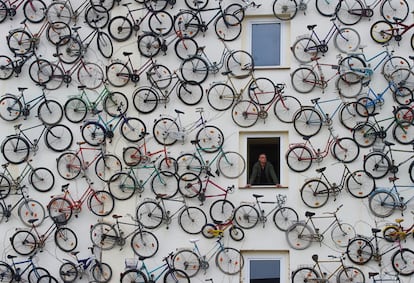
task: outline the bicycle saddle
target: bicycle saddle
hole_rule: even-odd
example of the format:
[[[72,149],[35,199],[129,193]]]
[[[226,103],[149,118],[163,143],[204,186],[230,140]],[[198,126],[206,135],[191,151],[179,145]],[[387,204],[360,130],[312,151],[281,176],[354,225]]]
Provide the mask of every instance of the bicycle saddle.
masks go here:
[[[410,54],[409,59],[414,60],[414,56],[412,54],[411,56]]]
[[[79,85],[78,88],[80,90],[82,90],[86,88],[86,86],[84,85]]]
[[[28,87],[18,87],[18,91],[20,92],[28,89],[26,88]]]
[[[307,25],[308,30],[312,30],[318,25],[315,24],[313,25]]]
[[[220,220],[213,220],[214,224],[221,224],[225,221]]]
[[[390,177],[388,178],[390,182],[393,182],[399,179],[400,178],[393,176],[395,177]]]
[[[306,217],[311,217],[315,215],[316,213],[308,211],[306,211],[305,214]]]
[[[27,221],[31,224],[32,224],[37,221],[39,220],[36,218],[35,219],[31,219]]]
[[[371,230],[373,234],[375,234],[382,231],[381,230],[381,229],[376,228],[372,228]]]
[[[80,252],[78,251],[74,251],[69,254],[71,254],[75,256]]]
[[[225,76],[232,73],[232,71],[230,70],[220,73]]]
[[[86,143],[85,141],[80,141],[75,143],[78,145],[82,145]]]
[[[316,57],[312,57],[311,60],[312,61],[316,61],[320,59],[322,57],[314,56]]]
[[[253,197],[258,198],[260,198],[264,196],[265,195],[253,194]]]
[[[116,219],[124,217],[121,215],[114,214],[113,216],[112,214],[112,218]]]
[[[197,49],[197,51],[203,51],[204,50],[206,46],[199,46]]]
[[[315,104],[316,103],[320,100],[320,97],[312,99],[311,98],[311,103]]]
[[[319,168],[315,170],[316,172],[321,173],[325,171],[326,169],[326,167],[321,167],[323,168]]]
[[[401,218],[397,218],[399,219],[395,219],[395,222],[399,224],[400,223],[401,223],[405,220]]]
[[[312,137],[310,136],[303,136],[304,141],[305,140],[308,140]]]
[[[76,32],[78,30],[82,27],[80,26],[75,26],[77,27],[72,27],[71,29]]]
[[[388,141],[384,141],[384,144],[387,146],[391,146],[396,144]]]
[[[199,239],[197,238],[192,239],[188,240],[192,243],[195,243],[199,241]]]
[[[180,110],[176,109],[174,111],[178,114],[184,114],[184,112]]]
[[[8,260],[9,259],[16,258],[18,257],[15,255],[7,255]]]
[[[369,277],[369,278],[373,277],[379,274],[379,272],[370,272],[368,273]]]
[[[191,140],[190,143],[192,144],[196,144],[200,141],[198,140]]]

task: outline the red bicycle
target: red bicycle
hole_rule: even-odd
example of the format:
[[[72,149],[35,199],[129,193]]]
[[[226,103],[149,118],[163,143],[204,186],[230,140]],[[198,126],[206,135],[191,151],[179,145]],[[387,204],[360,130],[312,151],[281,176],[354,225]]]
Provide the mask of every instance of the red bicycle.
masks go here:
[[[376,42],[382,44],[389,42],[393,37],[398,43],[401,41],[404,34],[414,27],[414,23],[408,25],[403,23],[402,20],[394,17],[394,24],[383,20],[375,22],[371,27],[370,32],[371,38]],[[412,33],[410,43],[412,48],[414,51],[414,34]]]

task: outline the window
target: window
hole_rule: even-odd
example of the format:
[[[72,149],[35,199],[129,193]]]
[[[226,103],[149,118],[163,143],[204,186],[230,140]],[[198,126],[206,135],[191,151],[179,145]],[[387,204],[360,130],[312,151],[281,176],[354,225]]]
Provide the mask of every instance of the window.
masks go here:
[[[281,283],[288,282],[287,270],[288,266],[288,251],[242,251],[243,255],[245,259],[245,265],[241,275],[241,282],[246,283]]]

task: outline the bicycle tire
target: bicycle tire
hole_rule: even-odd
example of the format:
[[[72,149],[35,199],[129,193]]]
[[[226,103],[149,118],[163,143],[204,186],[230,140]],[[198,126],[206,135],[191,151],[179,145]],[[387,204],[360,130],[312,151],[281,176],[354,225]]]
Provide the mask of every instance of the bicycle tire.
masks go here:
[[[397,142],[403,145],[405,145],[412,144],[414,140],[414,127],[411,121],[401,120],[403,121],[398,121],[394,126],[392,131],[393,137]]]
[[[178,189],[181,194],[182,195],[187,198],[193,198],[198,197],[202,189],[202,184],[201,180],[198,175],[191,172],[185,172],[179,176],[178,185]]]
[[[54,235],[54,240],[57,247],[66,252],[70,252],[76,249],[78,242],[76,234],[69,228],[65,227],[58,227]]]
[[[365,282],[365,276],[360,268],[347,266],[340,270],[337,276],[339,276],[337,278],[338,282]]]
[[[187,153],[180,155],[177,159],[177,163],[178,167],[177,174],[180,176],[188,172],[189,173],[193,173],[197,176],[201,176],[200,175],[203,170],[203,168],[201,160],[196,155],[188,153]]]
[[[201,230],[201,233],[205,238],[210,239],[214,238],[216,236],[213,233],[219,228],[214,224],[208,223],[206,224],[205,224]]]
[[[198,148],[205,152],[209,153],[213,153],[219,151],[222,147],[224,143],[224,135],[223,133],[218,127],[210,125],[207,125],[203,127],[196,133],[196,144]]]
[[[107,33],[100,31],[97,36],[97,46],[100,53],[104,58],[109,59],[112,57],[113,53],[113,45],[112,41],[110,37]]]
[[[94,277],[95,282],[101,283],[105,283],[110,281],[112,277],[112,270],[111,266],[106,263],[96,261],[96,262],[91,269],[93,279]]]
[[[110,84],[115,87],[122,87],[126,85],[127,85],[130,80],[130,76],[131,72],[127,64],[122,63],[118,62],[115,62],[106,67],[106,77]]]
[[[318,111],[311,107],[305,107],[295,114],[294,121],[293,120],[294,127],[297,133],[304,137],[311,137],[317,135],[321,129],[323,122],[322,115]]]
[[[75,179],[79,175],[82,170],[82,166],[80,158],[74,153],[70,152],[68,152],[60,155],[57,159],[57,170],[59,175],[63,178],[67,180],[71,180]]]
[[[276,100],[274,104],[273,111],[278,120],[284,123],[293,123],[295,114],[302,108],[302,106],[300,102],[296,97],[287,95],[280,95]]]
[[[40,192],[47,192],[53,189],[55,183],[55,179],[54,175],[50,169],[43,167],[39,167],[32,170],[29,176],[29,181],[31,185],[32,185],[34,189]]]
[[[61,67],[56,64],[52,63],[51,62],[52,67],[52,71],[53,70],[49,81],[45,84],[45,88],[48,90],[55,90],[61,87],[64,81],[68,84],[71,79],[70,75],[69,77],[69,81],[66,81],[66,75],[64,75],[64,73]]]
[[[242,128],[246,128],[251,127],[256,124],[259,118],[259,114],[260,110],[258,105],[249,100],[240,100],[233,105],[231,115],[232,115],[232,119],[235,124]]]
[[[259,213],[255,207],[251,205],[245,204],[241,205],[234,210],[234,220],[237,224],[239,226],[242,228],[247,229],[251,229],[255,227],[259,221]]]
[[[414,267],[413,263],[414,257],[414,253],[411,249],[407,248],[403,248],[394,253],[391,259],[393,269],[399,274],[405,276],[411,276],[414,272]]]
[[[144,156],[141,152],[140,148],[135,146],[129,146],[123,149],[123,155],[122,153],[123,160],[126,165],[131,167],[136,166],[142,162],[146,162],[146,156]]]
[[[174,197],[177,194],[178,190],[178,177],[174,174],[169,173],[171,172],[166,172],[160,171],[162,172],[158,172],[152,177],[151,184],[151,189],[154,194],[159,197],[162,198],[166,199]]]
[[[20,164],[26,161],[29,155],[30,149],[29,143],[24,139],[17,135],[13,135],[8,137],[2,142],[1,149],[3,156],[6,160],[7,161],[12,164]]]
[[[209,1],[210,0],[201,0],[197,1],[191,0],[186,0],[184,1],[188,8],[189,8],[196,11],[204,9],[207,5]]]
[[[62,120],[63,116],[63,109],[60,103],[54,100],[47,99],[38,105],[37,114],[38,117],[44,124],[49,125],[53,125],[57,124]]]
[[[178,166],[176,158],[168,157],[169,156],[162,158],[160,162],[159,161],[157,169],[163,173],[161,174],[166,174],[175,175],[177,174]]]
[[[409,6],[406,0],[399,1],[391,0],[386,0],[388,1],[383,1],[380,7],[380,13],[383,18],[387,21],[391,23],[403,22],[407,19],[409,12]]]
[[[59,197],[53,197],[50,201],[47,206],[48,214],[53,221],[59,225],[61,225],[65,224],[69,221],[72,216],[74,207],[72,203],[66,198],[61,196],[57,196]]]
[[[83,63],[77,72],[77,78],[79,83],[84,86],[88,89],[95,89],[102,85],[104,80],[104,75],[103,71],[99,65],[94,63],[88,62],[87,63]]]
[[[294,171],[297,172],[304,172],[308,170],[311,166],[314,158],[312,153],[310,149],[305,146],[301,145],[297,145],[292,147],[287,151],[286,156],[286,162],[289,168]]]
[[[37,283],[59,283],[59,282],[56,278],[49,274],[50,275],[42,275],[42,276],[38,278]]]
[[[154,229],[160,226],[164,218],[164,213],[160,205],[157,203],[153,201],[145,201],[141,202],[136,209],[136,218],[139,223],[144,227],[150,229]]]
[[[73,64],[79,60],[81,58],[83,51],[82,43],[76,38],[73,36],[65,36],[61,38],[59,42],[56,46],[56,53],[59,59],[63,62],[67,64]]]
[[[378,134],[377,130],[374,125],[373,126],[370,122],[366,122],[364,123],[360,123],[355,126],[352,130],[353,134],[353,139],[357,142],[359,146],[363,148],[367,148],[372,146],[375,144]]]
[[[382,234],[384,239],[388,242],[394,243],[394,242],[398,241],[405,240],[405,238],[403,235],[399,235],[400,228],[397,226],[387,226],[383,229]],[[391,225],[393,225],[392,223]]]
[[[199,258],[197,254],[190,250],[185,249],[183,250],[179,250],[173,257],[173,264],[174,268],[181,270],[182,270],[187,274],[189,278],[192,278],[196,276],[200,270],[201,266],[201,263]]]
[[[6,213],[6,209],[4,205],[1,202],[0,204],[0,223],[2,222],[5,217]],[[6,197],[8,196],[6,194],[2,194],[1,196],[3,200]]]
[[[220,174],[229,179],[236,179],[242,175],[245,172],[246,168],[246,162],[243,156],[237,152],[231,151],[226,151],[221,154],[217,162],[217,168]]]
[[[134,253],[138,256],[144,258],[149,258],[154,256],[158,251],[159,247],[159,243],[157,237],[152,233],[148,231],[138,231],[132,236],[131,241],[131,247]]]
[[[164,35],[164,36],[169,34],[173,28],[173,18],[168,12],[164,11],[159,11],[151,14],[148,20],[148,25],[150,30],[154,33],[160,35]]]
[[[342,138],[337,138],[332,148],[332,153],[335,159],[344,163],[350,163],[354,161],[358,158],[360,150],[358,143],[353,139],[348,137],[344,137]]]
[[[224,222],[231,218],[234,208],[235,208],[233,203],[226,199],[220,199],[222,200],[217,200],[212,203],[209,210],[210,216],[213,221],[218,222]]]
[[[273,215],[273,221],[277,228],[285,233],[289,227],[300,220],[297,213],[293,208],[289,207],[279,207],[281,208],[277,209]]]
[[[51,63],[48,61],[44,59],[39,59],[32,62],[29,67],[29,76],[34,83],[41,85],[47,84],[52,77],[53,72],[53,68]],[[0,62],[0,70],[3,66]],[[1,62],[1,58],[0,61]]]
[[[43,206],[39,201],[32,199],[25,199],[18,207],[18,216],[20,220],[21,220],[23,224],[29,227],[34,226],[38,226],[42,224],[45,218],[45,210]],[[34,224],[30,223],[32,219],[37,219],[37,220]]]
[[[381,218],[385,218],[391,216],[397,206],[398,202],[398,201],[393,194],[387,191],[381,190],[380,191],[376,190],[369,196],[368,202],[371,213],[377,217]]]
[[[260,77],[261,78],[257,78],[250,83],[248,89],[248,94],[251,101],[260,106],[268,105],[269,104],[273,102],[277,92],[276,87],[273,82],[269,79],[268,78]]]
[[[224,274],[229,275],[234,275],[240,273],[240,272],[244,266],[244,258],[240,251],[234,248],[229,247],[225,247],[219,251],[216,255],[215,260],[217,266]]]
[[[207,78],[209,74],[209,66],[207,62],[202,58],[198,56],[194,56],[185,59],[182,61],[180,67],[179,67],[181,75],[184,80],[189,83],[193,83],[200,84],[204,82]]]
[[[109,192],[101,190],[97,191],[95,191],[88,199],[88,207],[89,209],[94,215],[102,217],[107,216],[113,212],[115,204],[114,198]]]
[[[38,243],[36,238],[32,233],[28,231],[21,230],[14,233],[10,240],[13,250],[20,255],[22,255],[27,256],[31,254],[37,249]]]
[[[143,133],[147,133],[145,123],[141,120],[137,118],[133,117],[129,117],[124,119],[120,126],[120,130],[121,134],[127,141],[132,142],[137,142],[143,139],[144,137]]]
[[[178,217],[179,226],[181,227],[183,231],[189,234],[198,234],[202,231],[203,226],[207,224],[207,217],[202,209],[201,209],[197,207],[187,207],[186,209],[182,210]]]
[[[309,63],[313,60],[311,59],[317,57],[319,51],[318,46],[318,45],[314,39],[307,37],[305,38],[301,38],[295,41],[292,46],[291,49],[293,54],[297,61],[301,63]]]
[[[314,90],[319,79],[315,72],[311,69],[306,67],[301,67],[297,69],[291,74],[291,83],[293,87],[297,92],[302,93],[309,93]]]
[[[23,107],[20,101],[17,97],[10,95],[6,95],[1,98],[0,101],[0,116],[3,120],[11,122],[16,120],[22,115],[23,111]]]
[[[214,24],[216,36],[217,35],[221,40],[226,41],[233,41],[237,39],[240,35],[242,31],[242,25],[237,17],[233,15],[229,14],[223,14],[217,18]]]
[[[414,183],[414,161],[412,162],[411,163],[409,167],[409,170],[408,171],[410,176],[410,180]]]
[[[278,19],[283,21],[287,21],[293,19],[296,15],[298,10],[298,6],[296,0],[275,0],[273,3],[273,8],[272,6],[274,16]]]
[[[65,125],[61,124],[57,124],[50,127],[46,130],[45,135],[45,142],[47,147],[56,152],[62,152],[70,148],[73,142],[73,135],[70,129]]]
[[[224,10],[224,12],[225,14],[229,14],[234,16],[238,19],[238,23],[242,23],[245,17],[245,6],[244,8],[241,4],[235,3],[228,5]]]
[[[129,105],[128,99],[125,94],[122,93],[117,91],[110,91],[105,97],[103,101],[103,108],[105,112],[106,113],[112,117],[117,117],[127,112]]]
[[[391,160],[384,153],[380,152],[372,152],[370,153],[364,157],[363,168],[365,172],[369,174],[373,179],[378,179],[382,178],[387,175],[390,169],[391,165]]]
[[[178,97],[182,103],[183,102],[186,105],[192,106],[196,105],[202,100],[203,96],[203,90],[202,86],[198,84],[185,82],[181,82],[178,88]]]
[[[71,23],[73,15],[73,11],[72,10],[65,2],[59,2],[52,2],[48,7],[46,11],[46,16],[49,22],[50,23],[59,22],[63,22],[68,25]]]
[[[167,8],[168,1],[150,0],[145,0],[144,3],[145,7],[150,11],[153,12],[157,12],[165,10],[166,6]]]
[[[2,1],[0,1],[0,23],[4,22],[8,15],[7,11],[7,7],[5,3]]]
[[[408,88],[403,86],[399,86],[396,90],[392,91],[394,101],[398,103],[401,106],[408,106],[413,100],[414,102],[414,94],[411,89]]]
[[[355,29],[347,27],[349,28],[342,28],[338,30],[334,37],[334,43],[337,49],[344,53],[354,52],[355,51],[360,47],[360,43],[361,41],[359,33],[355,30]]]
[[[353,226],[347,223],[340,222],[338,225],[334,226],[331,230],[331,238],[335,245],[342,248],[346,247],[350,240],[354,238],[355,238],[356,234],[355,230]]]
[[[179,132],[179,128],[175,121],[173,119],[169,118],[161,118],[154,123],[153,130],[153,135],[155,139],[159,144],[167,146],[173,145],[177,140],[174,136],[176,135],[174,134]],[[173,136],[170,135],[172,134]]]
[[[9,178],[7,177],[2,173],[0,173],[0,199],[4,199],[10,194],[11,190],[11,182]],[[4,209],[3,205],[1,205],[2,207],[0,213],[0,222],[1,222],[4,216]],[[410,166],[410,170],[411,172],[411,168]]]
[[[297,269],[292,273],[292,283],[308,282],[317,281],[320,276],[316,270],[314,268],[310,267],[301,267]]]
[[[207,101],[210,106],[215,110],[219,111],[223,111],[227,110],[231,108],[236,98],[236,96],[235,92],[232,87],[227,84],[223,83],[215,83],[208,89],[207,94]]]
[[[343,24],[348,26],[357,24],[362,18],[364,14],[363,10],[365,6],[361,1],[357,0],[344,0],[339,2],[336,13],[336,18]]]
[[[374,179],[367,173],[363,170],[358,170],[349,174],[346,180],[346,187],[348,191],[353,197],[358,198],[365,198],[367,197],[375,190],[376,186],[375,179]]]
[[[145,57],[150,58],[155,57],[161,50],[161,41],[157,35],[153,33],[146,33],[146,34],[139,36],[137,41],[138,49],[141,55]]]
[[[54,23],[49,23],[49,24],[46,30],[46,36],[47,40],[55,46],[59,44],[60,40],[62,37],[71,36],[71,29],[66,23],[62,22],[52,22]],[[63,43],[65,42],[60,42]]]
[[[357,101],[353,101],[351,102],[347,102],[342,105],[339,114],[339,119],[341,124],[346,128],[350,130],[354,130],[356,126],[367,122],[369,117],[367,114],[368,110],[366,109],[365,105]]]
[[[347,245],[346,254],[350,261],[356,264],[361,265],[368,263],[371,259],[374,253],[374,249],[372,245],[368,239],[364,237],[357,237],[355,238],[350,240],[350,241]]]
[[[235,241],[242,241],[244,238],[244,231],[240,228],[236,226],[231,226],[229,230],[230,237]]]
[[[143,272],[137,269],[130,269],[123,272],[121,273],[120,278],[120,282],[123,283],[148,283],[148,280]]]
[[[351,55],[353,54],[351,54],[340,60],[339,65],[338,63],[339,67],[340,73],[348,71],[357,71],[355,72],[362,71],[362,73],[367,66],[367,63],[361,58],[359,54]]]
[[[0,55],[0,79],[2,80],[6,80],[10,78],[13,74],[14,72],[14,68],[12,59],[9,57],[4,55]],[[28,73],[31,74],[31,72]]]
[[[96,146],[100,145],[104,143],[106,138],[106,131],[104,127],[100,124],[97,122],[91,121],[87,121],[81,128],[81,132],[83,140],[87,143],[92,146]]]
[[[345,98],[354,98],[358,96],[361,92],[363,87],[363,77],[359,74],[355,72],[351,71],[345,71],[344,73],[340,74],[338,78],[336,80],[335,84],[338,91],[339,95]]]
[[[104,6],[95,4],[90,2],[91,3],[90,7],[86,9],[85,14],[85,22],[93,29],[101,29],[105,27],[108,23],[110,19],[110,16],[108,11]],[[98,30],[98,38],[99,36],[100,30],[99,32]],[[98,45],[98,50],[99,48],[99,43]]]
[[[171,84],[172,80],[172,74],[168,67],[164,65],[159,64],[155,64],[148,70],[147,75],[147,77],[151,85],[156,88],[162,90],[167,88]]]
[[[140,190],[142,188],[137,185],[137,184],[134,178],[128,173],[122,172],[120,172],[115,174],[111,177],[110,178],[108,182],[108,188],[111,194],[115,199],[120,200],[126,200],[131,198],[134,194],[136,190]]]
[[[317,10],[322,16],[329,17],[333,16],[336,12],[338,5],[338,4],[340,0],[327,1],[325,0],[316,0],[316,8]]]
[[[121,240],[117,232],[114,228],[113,225],[103,222],[99,222],[97,223],[91,227],[90,234],[90,238],[94,246],[95,246],[103,250],[108,250],[112,249],[119,240]]]
[[[46,268],[38,267],[32,267],[34,268],[30,270],[27,277],[29,282],[30,283],[37,283],[40,278],[44,276],[50,275],[48,270]],[[2,277],[3,279],[3,274]],[[1,273],[1,269],[0,271]]]
[[[18,29],[9,33],[6,38],[9,49],[15,56],[22,56],[34,50],[34,44],[33,37],[29,33],[22,29]]]
[[[312,241],[312,237],[315,233],[313,231],[311,227],[310,227],[306,224],[302,222],[298,222],[296,223],[295,223],[289,227],[285,234],[286,235],[286,239],[290,247],[296,250],[303,250],[311,246]]]
[[[411,67],[409,62],[404,57],[398,56],[392,56],[384,61],[381,68],[381,72],[384,77],[387,81],[392,81],[397,85],[407,80],[411,73]]]
[[[199,33],[201,25],[200,19],[198,17],[194,12],[190,11],[182,11],[178,13],[177,13],[174,19],[174,29],[176,33],[182,33],[180,34],[186,37],[193,38]]]
[[[198,48],[198,44],[193,38],[185,36],[180,37],[175,43],[174,47],[175,53],[179,59],[184,60],[191,57],[195,56],[197,53]]]
[[[330,191],[327,185],[322,181],[318,179],[312,179],[305,182],[302,186],[300,190],[301,199],[306,206],[313,208],[319,208],[323,206],[328,202]]]
[[[115,173],[123,171],[122,170],[122,164],[120,160],[116,155],[110,154],[103,154],[96,160],[95,165],[95,173],[99,179],[100,179],[105,182],[107,182]]]
[[[370,35],[373,40],[377,43],[382,44],[389,42],[394,36],[394,30],[392,26],[389,22],[381,20],[376,22],[371,26],[370,31]]]
[[[141,113],[146,114],[152,113],[156,108],[157,108],[159,99],[156,91],[149,87],[140,87],[134,91],[133,98],[133,104],[136,110]]]
[[[77,279],[78,275],[78,273],[77,268],[75,264],[71,262],[66,262],[62,264],[59,269],[59,276],[62,281],[66,283],[70,283],[75,281]]]
[[[108,24],[108,32],[109,34],[112,38],[113,39],[118,42],[123,42],[127,40],[131,37],[133,30],[133,26],[130,20],[127,18],[123,16],[116,16],[112,18],[111,18]]]

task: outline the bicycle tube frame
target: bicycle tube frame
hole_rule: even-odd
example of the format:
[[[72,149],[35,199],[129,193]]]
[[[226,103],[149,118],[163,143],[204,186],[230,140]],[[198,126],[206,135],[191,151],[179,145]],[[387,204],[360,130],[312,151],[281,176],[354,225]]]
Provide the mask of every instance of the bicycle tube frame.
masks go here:
[[[324,260],[316,262],[313,268],[314,269],[316,270],[315,266],[316,268],[317,266],[317,270],[322,277],[325,279],[321,281],[323,282],[325,280],[329,281],[339,270],[344,269],[344,266],[342,262],[341,261],[331,260]],[[340,262],[341,264],[332,272],[326,277],[325,273],[320,266],[319,262],[320,263],[332,263],[334,262]]]
[[[39,124],[31,127],[20,130],[20,132],[15,136],[19,136],[17,137],[24,139],[29,143],[30,147],[30,151],[32,151],[36,146],[39,143],[40,139],[46,131],[48,129],[43,124]],[[41,126],[43,126],[44,127],[38,137],[35,143],[33,143],[31,139],[24,133],[25,131],[33,129]],[[23,138],[21,137],[22,135],[23,137]],[[17,144],[16,145],[17,147]]]
[[[331,215],[333,216],[315,216],[308,218],[308,220],[304,223],[308,225],[309,221],[312,225],[313,230],[314,228],[314,234],[311,236],[320,235],[324,235],[329,229],[333,228],[335,224],[340,224],[339,220],[337,219],[336,215]],[[313,219],[325,219],[328,218],[334,218],[332,222],[321,232],[315,232],[319,229],[315,226]]]
[[[12,261],[12,265],[8,265],[14,270],[15,274],[14,276],[18,275],[19,276],[23,275],[31,266],[32,268],[38,277],[40,277],[38,273],[37,272],[36,267],[31,259],[26,260],[17,262]],[[26,264],[24,263],[30,263],[24,267],[26,268],[21,269],[17,267],[17,265]]]
[[[148,278],[152,278],[150,277],[154,275],[154,271],[155,272],[161,269],[162,269],[161,272],[159,272],[157,276],[154,276],[154,282],[156,282],[165,272],[165,271],[169,269],[168,264],[166,263],[162,264],[162,265],[150,270],[149,271],[144,262],[142,266],[140,269],[140,270],[144,270]]]
[[[333,99],[331,99],[322,101],[318,101],[315,105],[315,106],[320,113],[322,114],[323,122],[326,122],[326,115],[329,113],[326,113],[323,109],[320,104],[327,103],[335,101],[339,101],[340,102],[335,109],[331,115],[330,113],[329,117],[332,119],[338,112],[341,108],[343,104],[342,100],[337,98]],[[328,81],[330,80],[329,78]]]
[[[205,181],[201,181],[203,184],[203,182],[206,183],[204,187],[201,190],[201,194],[202,192],[205,198],[218,197],[224,196],[224,199],[226,199],[228,194],[227,190],[222,188],[221,186],[214,182],[210,180],[210,177],[208,177]],[[209,183],[213,185],[215,187],[223,192],[224,193],[220,193],[207,195],[204,193],[208,190],[207,189]]]

